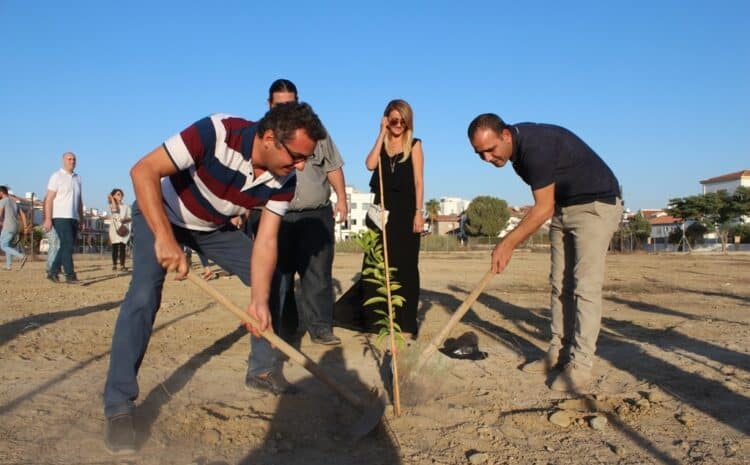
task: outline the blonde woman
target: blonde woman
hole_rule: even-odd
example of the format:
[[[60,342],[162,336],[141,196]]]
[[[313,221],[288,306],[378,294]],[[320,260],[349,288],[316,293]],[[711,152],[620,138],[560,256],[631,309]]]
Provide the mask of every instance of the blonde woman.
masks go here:
[[[117,263],[119,262],[121,271],[128,271],[125,265],[126,251],[126,245],[130,238],[131,208],[123,202],[124,194],[120,188],[114,188],[108,197],[111,216],[111,221],[109,229],[109,237],[112,247],[112,270],[117,270]]]
[[[375,196],[374,203],[382,206],[389,211],[387,229],[389,266],[397,268],[394,279],[403,286],[397,292],[406,299],[405,306],[397,309],[396,320],[403,332],[416,336],[418,328],[417,316],[420,288],[420,279],[418,267],[418,258],[420,239],[424,224],[423,205],[423,174],[424,158],[421,140],[413,136],[413,110],[407,102],[399,99],[388,102],[380,123],[380,131],[373,147],[366,157],[366,168],[373,172],[370,182],[371,191]],[[381,318],[370,309],[362,307],[362,303],[376,295],[376,286],[360,280],[337,303],[335,314],[336,324],[345,327],[361,328],[369,332],[378,331],[372,324]],[[379,161],[382,169],[383,187],[383,200],[380,195],[378,168]],[[368,219],[368,228],[376,228]]]

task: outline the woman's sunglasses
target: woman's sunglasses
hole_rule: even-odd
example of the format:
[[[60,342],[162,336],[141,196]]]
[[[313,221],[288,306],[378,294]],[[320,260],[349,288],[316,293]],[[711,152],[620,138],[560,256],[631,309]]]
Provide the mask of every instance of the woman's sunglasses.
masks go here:
[[[400,126],[407,127],[405,120],[401,119],[393,118],[388,121],[389,126],[393,127]]]

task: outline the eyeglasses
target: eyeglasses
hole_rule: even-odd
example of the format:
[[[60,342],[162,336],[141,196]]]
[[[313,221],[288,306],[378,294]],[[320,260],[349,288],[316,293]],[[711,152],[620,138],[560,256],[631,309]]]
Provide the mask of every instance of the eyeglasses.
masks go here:
[[[399,119],[395,118],[389,120],[388,124],[393,127],[400,126],[407,127],[406,121],[402,119]]]
[[[282,145],[289,155],[294,163],[305,162],[309,158],[313,156],[313,154],[303,154],[295,152],[289,149],[289,148],[283,141],[279,140],[280,144]]]

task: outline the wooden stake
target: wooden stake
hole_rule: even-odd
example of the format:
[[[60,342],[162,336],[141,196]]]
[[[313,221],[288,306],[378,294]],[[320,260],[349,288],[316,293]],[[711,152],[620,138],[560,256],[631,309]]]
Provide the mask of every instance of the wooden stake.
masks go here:
[[[397,417],[401,415],[400,396],[397,357],[397,351],[394,327],[394,315],[392,303],[390,280],[390,270],[389,265],[386,226],[387,219],[384,198],[382,168],[381,161],[382,157],[378,155],[378,165],[379,185],[381,209],[381,230],[383,238],[383,246],[386,286],[390,336],[390,341],[392,360],[393,385],[392,385],[394,401],[394,413]]]

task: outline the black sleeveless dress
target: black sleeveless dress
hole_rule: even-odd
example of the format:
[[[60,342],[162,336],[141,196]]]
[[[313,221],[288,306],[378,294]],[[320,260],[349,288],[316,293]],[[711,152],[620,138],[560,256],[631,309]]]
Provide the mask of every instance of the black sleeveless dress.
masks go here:
[[[396,321],[404,332],[416,334],[418,329],[417,318],[420,290],[420,279],[418,267],[418,257],[420,245],[420,234],[413,232],[413,222],[416,211],[416,204],[414,178],[414,169],[411,156],[405,162],[403,152],[389,158],[384,145],[379,156],[383,174],[384,206],[390,212],[386,226],[389,266],[397,268],[393,278],[403,286],[395,292],[406,299],[404,307],[396,307]],[[380,330],[372,324],[382,317],[373,312],[374,306],[363,307],[362,303],[377,295],[376,285],[359,280],[336,303],[334,310],[334,325],[367,332],[376,332]],[[375,194],[374,204],[381,204],[378,174],[377,168],[373,173],[370,182],[371,192]],[[367,226],[371,229],[378,230],[367,218]],[[420,139],[414,139],[413,145]],[[380,240],[382,244],[382,234]]]

